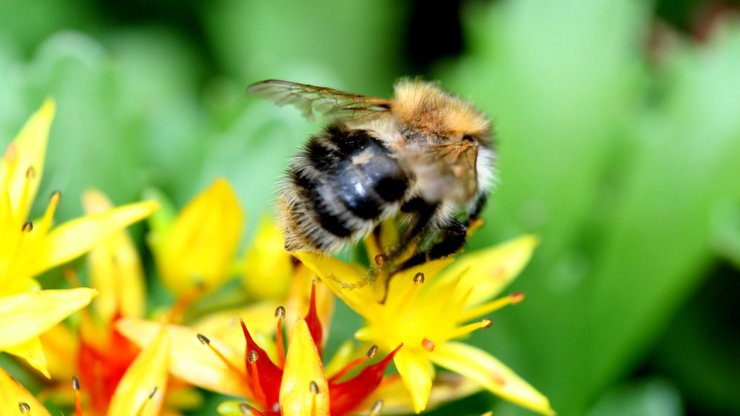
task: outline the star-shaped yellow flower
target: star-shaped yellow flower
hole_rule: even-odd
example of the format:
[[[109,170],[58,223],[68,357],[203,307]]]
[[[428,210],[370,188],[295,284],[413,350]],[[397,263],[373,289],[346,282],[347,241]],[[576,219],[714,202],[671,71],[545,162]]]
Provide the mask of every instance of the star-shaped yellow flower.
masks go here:
[[[166,374],[166,367],[158,367],[158,362],[149,362],[150,371],[133,371],[135,360],[140,360],[139,347],[121,335],[114,325],[123,317],[144,317],[146,303],[145,276],[134,242],[125,230],[119,230],[92,248],[88,256],[88,275],[91,286],[99,292],[90,309],[83,311],[76,329],[62,323],[40,337],[43,343],[52,347],[47,349],[48,364],[56,383],[43,391],[55,398],[54,405],[67,406],[72,403],[72,391],[69,387],[69,380],[75,376],[81,388],[76,393],[85,409],[85,416],[117,415],[121,408],[112,408],[112,397],[120,397],[119,404],[136,402],[134,395],[148,394],[153,387],[146,377],[153,377],[156,367]],[[182,405],[183,401],[200,401],[199,395],[182,383],[160,383],[156,385],[158,396],[166,395],[168,399],[166,409],[174,409]],[[93,214],[107,211],[112,207],[111,202],[99,191],[90,189],[83,194],[83,205],[86,213]],[[122,380],[127,376],[140,390],[127,389]],[[177,402],[173,397],[184,398]],[[146,406],[153,406],[152,401]],[[158,360],[162,359],[160,351]]]
[[[517,303],[523,299],[523,294],[513,294],[497,300],[490,300],[515,278],[528,261],[537,241],[534,236],[525,236],[498,246],[463,256],[453,264],[451,259],[433,261],[397,274],[391,278],[385,303],[378,302],[373,285],[360,283],[366,281],[367,271],[325,256],[308,253],[296,253],[297,257],[312,270],[349,306],[365,318],[366,326],[355,332],[358,339],[376,344],[387,352],[403,342],[404,348],[395,355],[394,361],[413,402],[417,414],[426,408],[435,375],[434,364],[465,376],[503,398],[543,414],[554,414],[547,399],[494,357],[482,350],[457,340],[476,330],[489,327],[493,321],[482,317],[508,304]]]
[[[380,385],[387,366],[402,346],[398,346],[379,362],[366,366],[353,376],[348,377],[349,373],[375,356],[376,347],[371,348],[370,353],[346,362],[344,366],[334,365],[326,371],[322,362],[323,336],[325,331],[319,318],[315,290],[312,285],[309,312],[290,327],[290,338],[286,351],[282,324],[287,314],[282,306],[275,312],[277,329],[274,341],[265,339],[258,343],[242,320],[239,332],[243,335],[242,345],[236,348],[183,326],[168,325],[170,336],[177,347],[172,349],[171,372],[196,385],[223,393],[243,396],[249,403],[227,402],[218,408],[223,415],[249,414],[269,416],[298,416],[303,415],[326,416],[340,416],[354,413],[359,405]],[[118,325],[130,339],[144,346],[155,333],[157,324],[125,318]],[[367,409],[376,409],[373,414],[377,414],[380,404]],[[186,372],[180,372],[178,367],[184,368]]]
[[[29,220],[28,216],[42,177],[48,136],[55,109],[54,101],[47,100],[25,125],[17,137],[6,149],[0,164],[0,252],[0,323],[0,350],[20,357],[48,377],[45,357],[38,336],[90,302],[95,293],[92,289],[42,290],[34,277],[42,272],[80,256],[108,235],[150,215],[158,207],[155,202],[137,203],[72,220],[53,228],[53,216],[61,198],[60,192],[53,193],[45,213],[37,220]]]

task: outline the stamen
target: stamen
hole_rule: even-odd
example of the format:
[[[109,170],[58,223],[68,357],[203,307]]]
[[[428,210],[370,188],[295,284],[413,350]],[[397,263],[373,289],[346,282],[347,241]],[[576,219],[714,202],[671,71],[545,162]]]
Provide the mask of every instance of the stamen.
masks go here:
[[[319,388],[318,384],[314,381],[312,380],[309,384],[309,388],[311,393],[315,395],[319,394]]]
[[[240,412],[244,415],[251,416],[264,416],[264,414],[258,410],[246,403],[240,403],[239,408]]]
[[[158,386],[155,386],[148,396],[146,400],[142,403],[135,414],[135,416],[142,416],[147,407],[148,404],[152,401],[158,390]]]
[[[525,296],[524,292],[515,292],[506,297],[493,300],[493,301],[479,305],[460,314],[457,320],[458,322],[462,322],[477,318],[479,316],[491,313],[504,307],[510,305],[517,304],[524,300]]]
[[[31,232],[33,229],[33,224],[31,221],[27,221],[23,224],[22,229],[22,231],[25,232]]]
[[[320,393],[318,384],[314,381],[312,380],[309,384],[309,389],[312,395],[311,398],[311,416],[316,416],[318,413],[317,399],[317,395]]]
[[[72,381],[72,385],[74,392],[74,402],[75,412],[76,416],[83,416],[84,414],[81,404],[80,389],[80,384],[79,380],[77,376],[73,376]]]
[[[384,404],[383,400],[377,400],[373,405],[368,416],[379,416],[381,411],[382,411]]]
[[[397,304],[396,309],[393,314],[396,316],[400,316],[406,307],[410,304],[412,299],[417,293],[425,281],[425,277],[423,273],[419,272],[414,275],[413,280],[413,285],[404,293],[402,297]]]
[[[372,345],[365,356],[359,357],[353,360],[331,377],[328,380],[330,384],[337,382],[343,377],[351,370],[363,363],[373,358],[376,354],[378,349],[377,345]]]
[[[371,346],[366,355],[366,357],[370,359],[374,358],[376,354],[378,349],[377,344],[376,346],[375,344]]]
[[[430,352],[434,351],[435,347],[435,343],[431,340],[425,337],[426,338],[423,338],[421,342],[421,346],[425,349]]]
[[[24,402],[19,402],[18,405],[19,410],[21,414],[25,414],[30,413],[31,409],[30,405],[28,403]]]
[[[57,191],[54,191],[50,198],[49,204],[41,219],[38,224],[38,228],[40,229],[42,233],[46,233],[50,229],[53,222],[53,218],[61,198],[61,192]]]
[[[286,355],[284,340],[283,327],[283,319],[285,318],[286,314],[285,308],[282,306],[277,306],[275,313],[275,317],[277,318],[276,329],[276,344],[278,364],[280,367],[284,367],[285,363]]]
[[[272,362],[267,354],[254,340],[248,330],[246,325],[243,320],[240,323],[246,342],[246,364],[247,372],[249,376],[248,380],[256,401],[261,404],[263,408],[268,409],[279,403],[279,393],[283,372],[283,370]]]
[[[487,329],[491,327],[493,322],[490,318],[485,318],[480,321],[468,324],[457,328],[452,331],[449,336],[450,339],[462,337],[480,329]]]
[[[243,372],[241,371],[230,361],[213,345],[208,337],[198,332],[197,337],[200,342],[211,350],[227,367],[230,370],[240,378],[244,376]]]
[[[386,256],[383,254],[379,254],[374,257],[374,260],[377,266],[383,266],[386,260]]]
[[[17,217],[21,219],[23,215],[25,215],[28,209],[31,202],[30,199],[30,190],[32,181],[35,177],[35,171],[33,167],[29,167],[26,171],[21,197],[17,204],[18,212],[16,212]]]

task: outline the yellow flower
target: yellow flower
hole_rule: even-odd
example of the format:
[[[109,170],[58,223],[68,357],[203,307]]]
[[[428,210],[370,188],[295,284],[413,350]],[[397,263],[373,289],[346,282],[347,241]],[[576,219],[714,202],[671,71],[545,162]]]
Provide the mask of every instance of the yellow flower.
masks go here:
[[[523,299],[523,294],[513,294],[498,300],[489,301],[515,278],[528,261],[537,241],[535,237],[525,236],[504,244],[464,256],[452,265],[449,259],[430,262],[395,275],[391,280],[385,303],[376,302],[374,285],[361,285],[352,289],[346,287],[365,280],[366,271],[331,258],[309,253],[296,253],[297,257],[312,270],[349,306],[365,318],[367,325],[356,332],[357,339],[377,344],[382,350],[389,351],[402,342],[405,346],[393,359],[411,398],[416,413],[426,409],[435,376],[434,364],[465,376],[486,389],[508,400],[543,414],[554,414],[547,399],[494,357],[482,350],[457,341],[475,330],[490,327],[492,320],[481,317],[509,304],[517,303]]]
[[[170,351],[139,354],[139,347],[121,335],[116,329],[115,323],[123,317],[143,317],[146,302],[145,281],[140,259],[133,241],[125,230],[120,230],[102,241],[91,250],[88,256],[89,278],[92,286],[100,292],[93,304],[92,310],[82,314],[76,334],[66,325],[60,325],[41,337],[44,343],[52,346],[48,355],[50,368],[58,369],[54,378],[62,383],[48,390],[57,392],[58,404],[63,406],[71,403],[68,381],[75,375],[83,388],[78,393],[85,405],[87,416],[124,414],[120,407],[137,403],[136,397],[149,394],[152,388],[147,378],[156,373],[154,369],[159,368],[159,380],[166,374],[166,365],[160,369],[163,353],[165,362]],[[164,382],[157,382],[157,396],[167,396],[167,409],[184,407],[182,401],[172,400],[176,394],[197,402],[200,398],[195,391],[183,385],[168,385]],[[83,205],[87,214],[103,212],[111,208],[111,202],[98,190],[87,190],[83,196]],[[151,371],[135,370],[136,364],[148,354],[159,354],[159,358],[146,365]],[[132,386],[125,383],[126,377],[133,380]],[[147,406],[154,406],[151,401]]]
[[[171,370],[174,375],[201,387],[222,393],[243,396],[249,403],[226,402],[219,407],[219,412],[226,415],[249,414],[272,416],[314,415],[319,416],[339,416],[353,413],[363,401],[380,385],[386,368],[401,346],[397,347],[379,362],[366,366],[352,377],[347,377],[348,373],[375,356],[376,346],[366,355],[350,360],[344,353],[325,368],[322,362],[323,333],[324,329],[319,317],[315,287],[312,288],[308,313],[291,327],[290,336],[286,353],[282,325],[286,315],[284,308],[280,307],[275,312],[277,330],[275,340],[263,339],[258,343],[243,321],[240,322],[243,345],[236,347],[204,335],[184,326],[169,325],[169,335],[177,347],[172,349]],[[156,324],[138,320],[126,319],[119,322],[119,328],[132,340],[145,346],[156,332]]]
[[[41,291],[35,276],[49,269],[78,257],[108,235],[150,215],[157,207],[156,202],[142,202],[75,219],[53,228],[53,215],[62,197],[59,192],[53,193],[46,211],[39,220],[28,221],[29,211],[37,192],[43,171],[48,135],[55,108],[53,100],[47,100],[25,125],[15,140],[8,146],[0,163],[0,250],[0,314],[3,318],[0,323],[0,350],[20,357],[48,377],[45,357],[38,336],[71,314],[88,304],[96,292],[91,289],[53,290]]]
[[[243,267],[242,282],[249,296],[256,299],[277,299],[284,298],[288,289],[293,268],[290,256],[284,249],[284,239],[281,231],[277,225],[266,217],[260,223],[255,239],[255,243],[251,244],[245,255]]]
[[[152,231],[149,236],[149,242],[153,250],[162,283],[173,293],[179,296],[193,296],[217,288],[230,276],[237,247],[240,240],[244,221],[244,214],[234,191],[225,179],[217,179],[211,186],[188,203],[174,220],[165,217],[166,213],[152,219]]]

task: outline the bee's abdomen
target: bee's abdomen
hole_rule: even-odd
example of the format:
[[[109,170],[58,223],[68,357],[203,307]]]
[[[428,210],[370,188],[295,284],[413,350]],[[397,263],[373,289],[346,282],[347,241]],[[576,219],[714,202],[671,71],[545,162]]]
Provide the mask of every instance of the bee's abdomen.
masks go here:
[[[283,225],[286,236],[286,247],[290,250],[304,250],[335,251],[351,240],[359,238],[370,231],[380,220],[397,209],[397,202],[403,198],[408,188],[408,178],[382,142],[364,130],[350,130],[332,125],[323,133],[312,137],[302,152],[297,155],[291,164],[284,192],[281,196]]]

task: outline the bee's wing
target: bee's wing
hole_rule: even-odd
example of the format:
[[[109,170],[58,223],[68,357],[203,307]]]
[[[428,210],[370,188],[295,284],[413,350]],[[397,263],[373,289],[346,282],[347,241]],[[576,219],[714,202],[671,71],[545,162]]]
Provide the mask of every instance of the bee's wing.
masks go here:
[[[292,105],[298,108],[307,119],[314,120],[318,115],[333,119],[374,117],[387,112],[392,104],[389,100],[353,94],[329,88],[278,80],[266,80],[248,86],[246,90],[247,94],[269,99],[279,106]]]
[[[477,175],[477,146],[463,142],[453,144],[433,145],[431,148],[430,156],[435,162],[441,179],[455,187],[451,192],[465,202],[474,196],[478,190]]]

